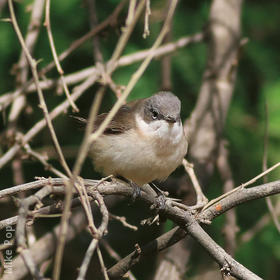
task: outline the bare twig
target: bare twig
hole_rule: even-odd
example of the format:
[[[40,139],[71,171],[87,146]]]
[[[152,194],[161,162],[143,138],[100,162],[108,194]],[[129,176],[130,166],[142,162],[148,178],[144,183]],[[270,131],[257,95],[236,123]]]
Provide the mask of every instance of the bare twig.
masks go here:
[[[118,216],[111,213],[109,215],[110,219],[113,219],[118,221],[122,223],[123,226],[133,230],[133,231],[137,231],[138,229],[138,227],[130,224],[126,221],[126,217],[122,216]]]
[[[197,217],[198,220],[201,221],[211,220],[216,217],[220,215],[226,211],[242,203],[255,199],[278,193],[280,193],[280,181],[276,181],[270,183],[250,188],[244,188],[238,192],[233,193],[228,196],[224,198],[201,213]],[[97,187],[98,192],[104,195],[115,194],[120,194],[128,196],[132,196],[132,189],[121,182],[116,181],[114,182],[105,182]],[[42,186],[42,181],[46,184],[51,183],[54,191],[58,191],[60,189],[61,192],[65,192],[63,187],[56,187],[64,183],[62,179],[46,179],[41,181],[33,182],[33,186],[39,185]],[[150,204],[154,203],[154,198],[142,192],[142,194],[139,198]],[[90,185],[94,186],[98,184],[96,181],[90,180],[85,180],[85,185],[89,187]],[[181,213],[179,209],[174,208],[173,210],[177,213]],[[174,221],[177,221],[173,216],[170,218]],[[174,244],[167,242],[168,246]],[[25,184],[20,187],[25,189]],[[8,191],[4,190],[4,194]],[[135,260],[136,264],[139,260]],[[158,241],[157,244],[161,244]],[[1,190],[0,195],[1,197]]]
[[[35,279],[43,279],[43,277],[40,272],[36,266],[28,248],[27,247],[26,239],[25,234],[26,218],[27,220],[28,211],[30,206],[36,203],[41,203],[41,200],[45,197],[52,193],[52,186],[48,185],[49,186],[46,186],[40,190],[34,195],[28,197],[22,200],[21,199],[20,205],[19,214],[16,232],[16,236],[18,248],[17,250],[20,252],[24,260],[25,264],[28,268],[30,272]]]
[[[60,224],[51,231],[47,233],[43,236],[30,248],[30,252],[31,256],[34,260],[35,264],[38,265],[51,258],[55,250],[57,238],[59,234],[59,230]],[[83,211],[78,211],[71,216],[71,221],[70,226],[67,233],[67,241],[71,240],[84,229],[86,224],[86,220],[82,212]],[[17,256],[17,257],[13,259],[13,274],[4,274],[2,280],[19,280],[25,277],[28,271],[24,264],[23,260],[21,256]]]
[[[61,66],[57,55],[55,46],[51,29],[50,14],[50,0],[46,0],[45,16],[45,20],[44,25],[46,27],[49,41],[52,53],[57,70],[60,76],[65,93],[68,100],[73,109],[73,111],[78,112],[79,112],[79,110],[74,102],[71,98],[71,96],[64,77],[64,72]]]
[[[86,127],[86,131],[83,140],[82,144],[81,144],[79,153],[74,165],[73,170],[73,182],[77,181],[77,178],[79,174],[88,151],[90,145],[89,140],[89,136],[92,130],[93,124],[96,116],[98,112],[105,89],[103,86],[98,92],[95,97],[93,103],[91,107],[89,120]],[[64,214],[61,221],[62,226],[61,231],[64,233],[60,235],[56,254],[55,259],[53,276],[55,280],[59,278],[63,252],[66,239],[65,234],[66,236],[68,226],[68,222],[69,216],[66,215],[70,211],[72,195],[73,195],[72,190],[67,199],[67,203],[65,203]],[[92,234],[96,234],[96,229],[94,225],[90,206],[88,200],[87,193],[85,193],[85,198],[82,194],[81,197],[87,216],[89,223],[89,227],[91,230]],[[71,185],[68,186],[72,189]],[[79,187],[77,186],[77,187],[79,191]]]
[[[241,187],[243,187],[243,188],[254,183],[259,179],[265,176],[280,166],[280,162],[279,162],[275,164],[274,165],[258,175],[252,179],[248,181],[245,183],[241,184],[240,188]]]
[[[204,39],[204,33],[198,33],[191,36],[186,36],[181,38],[176,41],[171,43],[165,44],[154,50],[154,56],[155,58],[175,52],[176,50],[184,47],[190,44],[200,42]],[[0,96],[0,111],[4,109],[15,99],[20,95],[23,90],[26,92],[32,92],[36,90],[36,87],[32,84],[32,80],[27,83],[13,93],[7,93]],[[65,75],[65,80],[68,86],[82,81],[91,75],[95,75],[100,74],[95,66],[89,67],[75,73],[67,75]],[[115,67],[120,67],[129,65],[145,59],[148,54],[151,50],[143,50],[145,51],[140,51],[133,54],[126,55],[121,57],[117,62],[117,66]],[[41,89],[48,89],[57,86],[57,80],[46,79],[39,82]]]
[[[26,46],[20,30],[15,16],[12,0],[9,0],[8,3],[11,16],[12,23],[18,38],[25,54],[31,69],[36,86],[41,108],[43,111],[46,121],[48,127],[55,147],[60,159],[60,161],[63,167],[66,171],[69,177],[71,174],[71,172],[65,160],[62,152],[56,135],[52,124],[44,98],[43,93],[39,85],[39,78],[37,70],[37,63],[32,57],[29,51]]]
[[[81,169],[84,160],[87,154],[89,146],[89,142],[88,139],[92,129],[95,117],[96,117],[105,89],[101,88],[96,95],[91,108],[89,120],[86,127],[86,130],[82,144],[81,144],[79,153],[74,165],[73,170],[73,181],[76,181]],[[63,252],[66,239],[66,234],[68,226],[68,222],[69,216],[67,218],[67,214],[70,210],[71,204],[70,204],[72,197],[73,193],[71,191],[67,199],[67,203],[65,203],[64,214],[61,221],[62,226],[61,230],[63,234],[60,235],[56,254],[55,259],[53,275],[54,279],[58,279],[59,278]],[[89,222],[89,226],[92,230],[91,232],[96,234],[96,229],[94,225],[91,211],[90,206],[85,202],[88,201],[87,194],[84,195],[80,192],[81,197],[87,216]],[[79,187],[77,185],[77,190],[80,191]],[[88,253],[91,254],[91,249]]]
[[[27,154],[33,157],[39,161],[45,168],[47,170],[48,170],[53,173],[62,178],[68,179],[66,178],[68,177],[61,172],[55,168],[50,164],[48,163],[46,158],[42,155],[41,154],[36,152],[32,150],[29,144],[25,144],[24,146],[24,150],[25,148]]]
[[[43,12],[44,1],[36,0],[33,4],[31,16],[26,36],[25,41],[26,46],[32,55],[34,47],[36,44],[40,29],[41,20]],[[17,76],[17,82],[21,85],[27,82],[28,74],[28,64],[23,50],[22,49],[20,57],[17,68],[18,68],[19,72]],[[26,103],[24,94],[15,99],[12,106],[11,111],[9,115],[9,122],[13,122],[17,119]]]
[[[204,195],[200,186],[197,178],[194,171],[193,165],[189,163],[186,159],[185,160],[184,158],[182,163],[191,180],[196,193],[196,203],[195,207],[202,208],[208,201],[207,197]]]
[[[89,247],[88,248],[82,264],[81,267],[77,280],[84,280],[89,263],[96,248],[97,246],[97,251],[100,262],[105,279],[108,279],[107,273],[106,271],[101,253],[99,249],[98,243],[100,239],[107,230],[108,220],[108,211],[106,207],[103,199],[99,193],[95,191],[90,191],[90,195],[94,197],[98,202],[100,207],[100,211],[102,214],[102,220],[101,224],[98,229],[95,233],[95,236],[91,242]]]
[[[73,168],[73,172],[74,176],[78,176],[80,172],[83,163],[85,159],[88,152],[88,150],[90,146],[89,139],[90,135],[92,132],[93,125],[96,117],[98,113],[99,108],[101,104],[102,99],[105,92],[105,87],[101,87],[96,94],[93,101],[90,111],[89,118],[86,125],[85,134],[79,150],[78,156],[75,162],[75,164]]]
[[[170,55],[165,55],[167,56],[162,57],[161,62],[161,89],[164,90],[168,90],[166,91],[172,90],[172,83],[171,72],[172,60]],[[171,26],[169,31],[166,35],[164,39],[164,43],[168,43],[171,42],[172,38],[172,30],[173,22],[171,22]],[[167,14],[168,12],[168,8],[172,0],[168,0],[167,2],[168,4],[165,9],[165,12],[163,13]]]
[[[98,257],[101,267],[101,269],[103,273],[105,280],[109,280],[109,279],[106,268],[105,267],[101,251],[98,245],[97,247],[97,253]]]
[[[87,269],[89,265],[90,261],[98,243],[98,240],[96,239],[92,239],[92,240],[89,247],[88,248],[84,257],[83,262],[80,268],[79,274],[77,280],[84,280],[86,275]]]
[[[100,225],[96,234],[97,239],[101,239],[103,236],[103,235],[107,233],[107,229],[109,218],[109,213],[107,208],[104,202],[104,200],[100,193],[98,191],[90,190],[88,190],[90,196],[91,196],[98,202],[100,211],[102,215],[102,221]]]
[[[143,38],[145,39],[150,35],[149,24],[149,18],[151,14],[150,1],[151,0],[146,0],[146,4],[145,17],[144,30],[143,34]]]
[[[280,166],[280,162],[277,163],[268,169],[264,172],[261,173],[252,179],[243,184],[220,196],[219,197],[212,200],[206,205],[204,206],[203,210],[207,209],[210,206],[214,204],[223,198],[229,195],[230,194],[241,190],[249,185],[254,183],[259,179],[271,172],[275,169]]]
[[[71,213],[70,211],[73,192],[73,186],[74,180],[69,181],[64,179],[65,187],[65,193],[66,191],[64,202],[65,207],[64,207],[60,223],[58,241],[57,248],[54,261],[53,278],[54,280],[58,280],[60,276],[61,267],[64,248],[65,243],[67,238],[67,232],[69,227],[68,223],[70,218]]]
[[[97,234],[97,229],[95,226],[93,219],[93,217],[90,204],[88,195],[85,188],[82,178],[77,178],[79,179],[77,184],[75,184],[75,186],[78,192],[84,209],[88,220],[88,226],[93,237]],[[67,211],[70,211],[71,205],[70,203],[69,205],[69,210]]]
[[[67,57],[75,50],[79,47],[85,42],[89,39],[97,34],[105,28],[112,24],[112,22],[116,22],[116,19],[123,8],[127,0],[122,0],[118,5],[109,17],[97,26],[96,27],[95,29],[90,31],[86,34],[77,40],[73,42],[69,48],[59,55],[59,61],[63,60]],[[9,104],[11,102],[21,94],[33,83],[33,79],[31,79],[22,86],[21,88],[17,89],[15,93],[11,96],[7,94],[1,97],[0,100],[0,110],[2,110],[6,108]],[[49,71],[55,67],[55,63],[51,61],[51,63],[41,70],[39,74],[40,77],[44,75]],[[74,101],[74,97],[72,96],[73,101]]]
[[[96,131],[96,132],[91,135],[90,140],[91,143],[95,141],[103,132],[114,116],[119,109],[123,104],[133,88],[144,72],[151,61],[153,57],[153,52],[161,43],[165,35],[169,29],[169,25],[177,4],[177,0],[173,1],[163,27],[159,35],[151,48],[149,53],[138,69],[133,75],[128,84],[122,95],[118,100],[110,111],[105,119]],[[113,62],[118,56],[120,52],[118,48],[115,52],[111,59]],[[120,43],[120,49],[123,48]]]
[[[76,87],[73,91],[72,95],[72,99],[75,100],[81,96],[84,91],[94,84],[97,79],[97,76],[93,75],[92,75],[80,85]],[[33,126],[22,138],[22,144],[29,142],[32,138],[40,132],[46,125],[46,120],[42,119]],[[12,159],[21,148],[21,144],[15,143],[0,159],[0,169]],[[49,114],[51,120],[55,118],[62,113],[69,107],[69,103],[68,100],[66,100],[59,105]]]
[[[93,29],[97,26],[98,22],[97,14],[96,9],[96,1],[94,0],[87,0],[87,5],[89,9],[89,13],[90,25],[91,29]],[[93,45],[93,55],[95,62],[103,63],[103,58],[102,53],[100,49],[100,45],[98,35],[97,35],[92,38]]]
[[[118,41],[110,60],[107,65],[106,68],[108,74],[112,73],[113,69],[115,68],[115,64],[116,62],[119,58],[126,45],[129,38],[141,14],[144,7],[145,0],[141,0],[136,9],[135,13],[134,14],[134,10],[130,9],[127,18],[131,18],[127,24],[123,29],[123,32]]]

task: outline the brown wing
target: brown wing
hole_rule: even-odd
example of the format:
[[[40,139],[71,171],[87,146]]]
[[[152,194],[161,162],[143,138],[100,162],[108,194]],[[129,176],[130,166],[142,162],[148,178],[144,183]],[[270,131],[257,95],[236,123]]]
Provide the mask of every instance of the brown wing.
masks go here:
[[[74,120],[74,122],[78,128],[82,130],[83,129],[84,129],[87,123],[87,120],[81,117],[72,115],[70,115],[68,116]]]
[[[135,101],[134,101],[122,106],[107,127],[104,132],[104,134],[120,134],[125,132],[133,127],[135,121],[132,112],[132,107],[134,107],[136,103]],[[109,113],[104,113],[97,116],[94,125],[93,131],[96,131],[108,114]],[[87,124],[87,120],[83,118],[71,115],[70,117],[72,117],[76,122],[79,126],[80,128],[84,128]]]
[[[104,132],[104,134],[120,134],[132,128],[134,124],[134,117],[132,113],[132,107],[128,105],[123,105],[119,110],[107,127]],[[107,117],[108,113],[104,113],[99,115],[98,114],[96,121],[94,125],[94,132],[99,127],[106,117]]]

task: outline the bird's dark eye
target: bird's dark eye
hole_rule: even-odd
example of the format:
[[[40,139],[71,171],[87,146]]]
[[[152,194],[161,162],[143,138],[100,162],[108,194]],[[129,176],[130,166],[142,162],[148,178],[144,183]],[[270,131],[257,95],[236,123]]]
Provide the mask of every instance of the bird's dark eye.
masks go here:
[[[159,116],[158,112],[153,109],[151,110],[152,116],[152,117],[154,120],[158,119],[158,114]]]

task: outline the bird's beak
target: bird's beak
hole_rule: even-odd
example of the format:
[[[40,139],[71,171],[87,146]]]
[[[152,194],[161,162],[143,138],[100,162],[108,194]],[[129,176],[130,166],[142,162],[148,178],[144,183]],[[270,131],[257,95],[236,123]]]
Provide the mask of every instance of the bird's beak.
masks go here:
[[[172,123],[176,123],[176,118],[171,116],[166,116],[165,119],[167,122]]]

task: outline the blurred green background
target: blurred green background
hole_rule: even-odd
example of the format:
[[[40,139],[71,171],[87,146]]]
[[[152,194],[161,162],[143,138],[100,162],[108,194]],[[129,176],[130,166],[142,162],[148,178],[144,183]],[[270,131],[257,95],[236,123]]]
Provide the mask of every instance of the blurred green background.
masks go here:
[[[236,185],[243,183],[262,172],[263,144],[265,120],[265,106],[267,102],[269,119],[268,166],[280,161],[280,57],[279,53],[280,47],[279,27],[280,23],[280,2],[275,0],[250,0],[244,1],[242,17],[242,35],[250,40],[241,54],[236,85],[225,128],[225,135],[229,142],[230,162]],[[206,59],[206,45],[202,42],[177,51],[172,56],[172,79],[173,91],[182,101],[182,118],[186,120],[194,107],[200,87]],[[263,227],[248,243],[239,242],[236,259],[265,279],[279,279],[280,271],[280,247],[279,234],[271,221],[267,226]],[[76,39],[80,37],[89,30],[87,7],[83,1],[73,0],[60,0],[51,2],[51,24],[57,52],[61,53]],[[207,23],[211,1],[180,1],[174,18],[172,40],[201,31]],[[11,72],[13,66],[18,60],[21,49],[10,22],[0,22],[0,95],[15,89],[15,80]],[[162,23],[162,16],[166,2],[157,0],[152,2],[152,13],[150,25],[151,33],[147,39],[142,39],[143,27],[143,17],[137,25],[124,52],[128,54],[150,47],[158,34]],[[156,236],[160,229],[154,226],[150,228],[142,228],[137,235],[113,223],[112,230],[109,234],[113,245],[123,256],[133,250],[133,244],[140,239],[144,243]],[[160,88],[160,59],[152,62],[130,95],[129,100],[149,96]],[[240,230],[238,237],[256,224],[263,215],[267,213],[267,208],[264,200],[258,200],[237,208],[237,217]],[[62,63],[65,75],[93,65],[92,44],[89,40]],[[73,131],[73,124],[65,114],[56,119],[54,123],[59,140],[64,147],[78,147],[83,135]],[[101,48],[105,61],[110,57],[120,33],[120,28],[125,21],[127,8],[121,13],[119,26],[105,30],[100,36]],[[38,106],[37,94],[33,93],[28,95],[27,102],[33,113],[24,110],[19,120],[18,127],[24,133],[43,116]],[[40,60],[39,69],[48,64],[52,58],[45,29],[42,27],[34,55],[36,59]],[[40,164],[27,159],[23,165],[25,182],[33,181],[34,176],[51,176]],[[25,34],[30,14],[28,10],[33,1],[20,1],[14,5],[21,30]],[[114,81],[118,84],[126,85],[139,64],[134,64],[128,67],[119,68],[113,75]],[[98,18],[100,22],[108,16],[119,2],[115,0],[97,1]],[[98,87],[94,86],[83,95],[77,102],[83,116],[87,116],[91,101]],[[207,196],[212,199],[220,194],[222,183],[216,171],[207,189]],[[222,228],[224,220],[222,216],[214,221],[209,230],[213,238],[223,244]],[[0,171],[0,188],[5,188],[13,185],[12,168],[8,165]],[[33,148],[40,148],[51,145],[49,133],[45,128],[31,143]],[[64,99],[64,95],[57,95],[53,89],[44,92],[50,110]],[[144,215],[139,209],[142,205],[129,206],[130,213],[127,219],[136,225]],[[142,279],[147,279],[156,263],[151,259],[145,271],[137,266],[135,275]],[[196,253],[190,264],[189,277],[196,274],[198,261],[209,257]],[[108,90],[103,101],[102,111],[108,110],[116,100],[114,94]],[[98,178],[99,174],[93,173],[91,162],[87,161],[81,175],[86,178]],[[44,221],[37,222],[36,227],[39,235],[49,226],[54,225],[58,220]],[[85,234],[77,238],[85,251],[90,237]],[[114,213],[127,215],[127,204],[114,208]],[[6,125],[4,121],[9,112],[9,107],[1,116],[1,132],[5,131]],[[276,170],[268,176],[268,181],[279,180],[280,170]],[[1,11],[1,18],[9,17],[7,4]],[[50,78],[57,76],[56,69],[46,75]],[[74,257],[81,257],[74,266],[78,266],[84,251]],[[70,165],[74,162],[74,158],[68,158]],[[4,218],[7,213],[0,212],[0,217]],[[274,204],[280,198],[273,197]],[[51,161],[57,167],[56,159]],[[2,152],[6,150],[4,142]],[[125,238],[125,245],[120,243]],[[68,274],[67,279],[72,279]],[[10,213],[15,214],[14,209]]]

